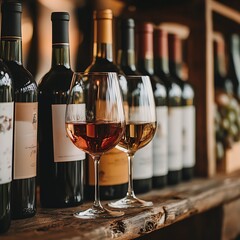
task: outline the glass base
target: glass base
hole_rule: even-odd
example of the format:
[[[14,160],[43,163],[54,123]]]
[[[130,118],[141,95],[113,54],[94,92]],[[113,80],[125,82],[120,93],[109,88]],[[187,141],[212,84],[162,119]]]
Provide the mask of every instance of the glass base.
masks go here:
[[[117,208],[121,209],[130,208],[149,207],[153,206],[153,203],[150,201],[146,201],[139,199],[136,197],[135,196],[133,197],[126,196],[126,197],[115,202],[108,203],[108,206],[113,208]]]
[[[124,212],[118,211],[114,211],[107,209],[104,208],[100,209],[96,209],[90,208],[84,211],[77,212],[73,214],[75,216],[73,217],[84,219],[89,219],[106,218],[112,218],[119,217],[124,215]]]

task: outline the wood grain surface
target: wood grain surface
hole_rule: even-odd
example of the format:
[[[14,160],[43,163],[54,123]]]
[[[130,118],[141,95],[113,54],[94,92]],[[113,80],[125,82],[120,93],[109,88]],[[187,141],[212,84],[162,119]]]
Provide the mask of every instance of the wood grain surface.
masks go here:
[[[194,179],[193,181],[179,184],[178,186],[170,187],[160,190],[156,190],[138,196],[145,200],[153,200],[154,206],[150,208],[127,209],[124,216],[119,218],[111,219],[85,220],[74,218],[73,213],[78,210],[85,209],[91,205],[90,201],[78,207],[62,209],[44,209],[39,206],[36,216],[32,218],[20,220],[13,220],[8,233],[0,236],[0,240],[16,240],[21,239],[26,240],[30,239],[43,240],[73,240],[92,239],[96,240],[113,239],[133,239],[147,234],[153,231],[172,224],[195,214],[201,213],[218,206],[222,205],[240,197],[240,172],[229,175],[222,175],[207,179]],[[103,201],[104,206],[107,202]]]

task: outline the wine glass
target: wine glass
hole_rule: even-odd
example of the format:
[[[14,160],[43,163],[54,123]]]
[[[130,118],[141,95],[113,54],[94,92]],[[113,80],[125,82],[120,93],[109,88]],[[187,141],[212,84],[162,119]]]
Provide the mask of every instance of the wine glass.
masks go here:
[[[122,208],[145,207],[149,207],[153,205],[153,203],[149,201],[145,201],[140,199],[135,196],[133,186],[133,160],[135,152],[140,149],[147,145],[153,138],[157,128],[156,115],[155,104],[153,92],[150,80],[148,76],[126,76],[127,83],[120,83],[123,90],[125,100],[124,105],[126,124],[126,128],[125,132],[117,146],[117,148],[127,153],[128,159],[129,173],[128,190],[125,198],[121,199],[117,201],[108,203],[109,206],[113,208]]]
[[[125,130],[125,119],[121,91],[117,74],[113,72],[91,73],[80,73],[74,72],[72,80],[69,95],[67,102],[65,121],[67,134],[75,146],[87,153],[91,156],[94,161],[95,175],[95,199],[91,208],[84,211],[76,212],[73,216],[80,218],[86,219],[105,218],[122,216],[124,212],[110,210],[103,207],[100,201],[99,188],[99,162],[102,154],[116,146],[120,140]]]

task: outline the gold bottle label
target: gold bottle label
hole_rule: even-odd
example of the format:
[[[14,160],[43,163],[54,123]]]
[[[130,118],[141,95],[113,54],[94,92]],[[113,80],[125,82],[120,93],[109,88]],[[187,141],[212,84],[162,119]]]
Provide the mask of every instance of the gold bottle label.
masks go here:
[[[128,162],[126,153],[123,152],[115,148],[111,150],[102,155],[101,160],[100,158],[99,175],[99,182],[100,186],[118,185],[123,184],[128,182]],[[95,182],[94,169],[94,162],[92,158],[88,156],[89,170],[88,168],[89,174],[89,185],[94,186]]]

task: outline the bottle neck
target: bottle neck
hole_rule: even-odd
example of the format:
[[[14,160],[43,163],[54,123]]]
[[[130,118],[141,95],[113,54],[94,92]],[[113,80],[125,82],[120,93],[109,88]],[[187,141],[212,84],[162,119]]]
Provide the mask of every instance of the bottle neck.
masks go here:
[[[172,60],[169,61],[169,66],[170,74],[171,74],[178,77],[178,78],[182,79],[182,64],[180,63],[175,62]]]
[[[156,70],[156,72],[164,72],[165,74],[169,74],[169,68],[168,63],[169,65],[168,56],[168,47],[167,32],[163,31],[165,30],[157,29],[154,33],[154,66]]]
[[[154,67],[156,72],[162,72],[166,74],[169,74],[169,63],[168,59],[165,58],[155,57],[154,62]]]
[[[154,70],[153,51],[153,32],[151,31],[141,31],[139,32],[138,33],[138,42],[137,49],[138,55],[137,66],[140,72],[145,73],[145,72],[149,74],[149,75],[153,75],[154,74]]]
[[[226,77],[227,73],[226,67],[225,50],[224,42],[220,41],[216,42],[214,42],[214,69],[215,75],[218,75],[222,77],[222,78]]]
[[[66,68],[70,68],[70,51],[69,44],[62,45],[64,44],[59,45],[53,44],[52,47],[52,67],[62,65],[60,66],[65,66]]]
[[[93,57],[94,61],[98,59],[98,58],[105,59],[111,62],[113,61],[113,55],[112,44],[108,43],[102,43],[96,42],[94,43],[93,52]]]
[[[139,70],[142,74],[153,75],[154,73],[154,68],[153,59],[151,58],[152,59],[148,58],[148,59],[146,58],[144,59],[138,59],[138,65],[137,65]]]
[[[93,57],[94,61],[98,59],[98,58],[105,59],[111,62],[113,61],[112,38],[112,19],[94,19],[94,40],[93,53]]]
[[[181,79],[182,79],[182,44],[181,40],[177,35],[173,34],[169,34],[168,48],[169,50],[169,70],[171,74]]]
[[[2,4],[2,13],[1,34],[1,58],[6,61],[14,61],[18,63],[18,64],[22,64],[22,38],[21,23],[22,7],[21,3],[4,1]]]
[[[118,52],[118,61],[117,61],[119,66],[122,67],[129,67],[131,70],[136,71],[135,60],[135,51],[130,49],[126,50],[122,50],[121,48]]]
[[[22,64],[22,42],[21,38],[12,38],[6,39],[8,38],[2,38],[1,43],[1,58],[5,61],[13,61],[19,63],[17,64]]]
[[[135,47],[134,40],[135,42],[134,33],[134,22],[130,20],[126,22],[122,22],[121,28],[120,47],[119,51],[118,52],[118,65],[120,65],[122,67],[127,67],[133,70],[134,71],[136,71],[135,60]]]

